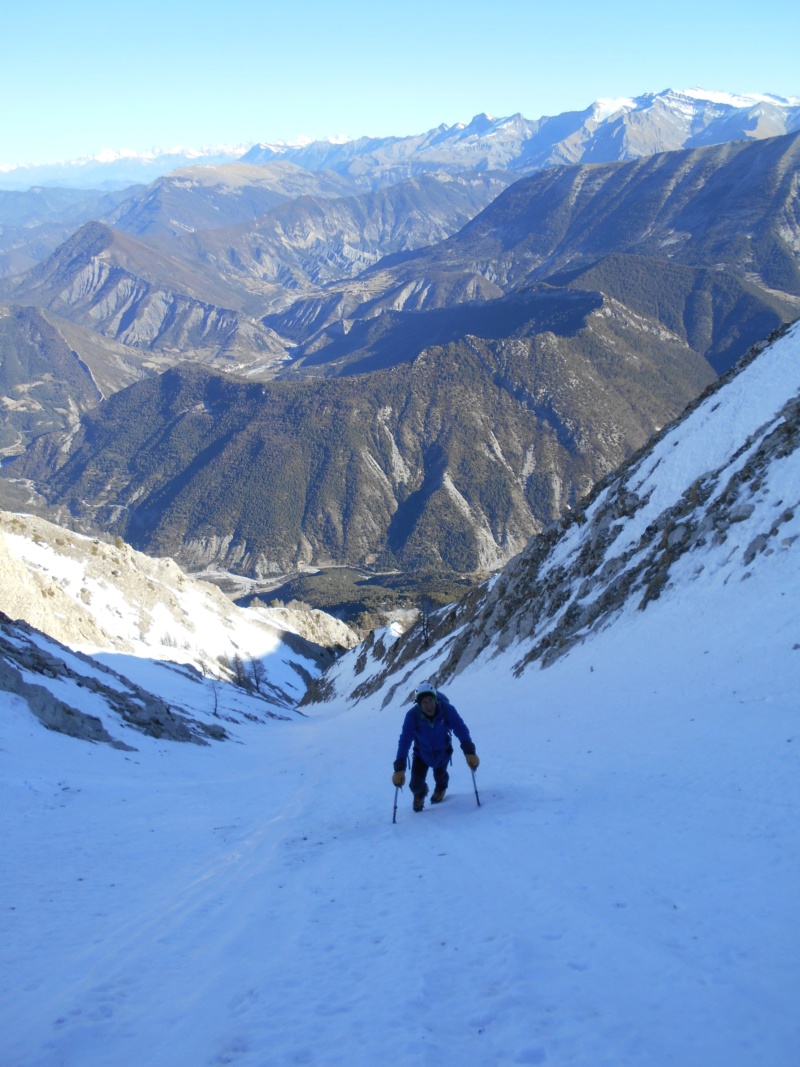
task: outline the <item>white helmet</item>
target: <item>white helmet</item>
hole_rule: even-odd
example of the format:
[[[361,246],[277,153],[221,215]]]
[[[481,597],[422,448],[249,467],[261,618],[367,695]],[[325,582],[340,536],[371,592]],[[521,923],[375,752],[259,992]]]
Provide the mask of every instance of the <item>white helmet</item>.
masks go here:
[[[424,682],[415,689],[414,696],[415,702],[419,702],[424,695],[431,695],[436,699],[438,695],[434,686],[429,682]]]

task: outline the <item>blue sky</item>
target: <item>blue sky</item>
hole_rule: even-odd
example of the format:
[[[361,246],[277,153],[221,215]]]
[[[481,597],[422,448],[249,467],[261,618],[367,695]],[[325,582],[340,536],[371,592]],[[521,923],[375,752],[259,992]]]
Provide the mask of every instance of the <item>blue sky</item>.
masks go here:
[[[794,0],[764,0],[760,3],[673,0],[667,5],[623,0],[562,2],[410,0],[394,5],[354,0],[277,3],[266,0],[228,0],[224,6],[208,0],[146,0],[122,6],[96,0],[18,2],[3,14],[4,55],[0,75],[3,105],[0,132],[0,164],[64,160],[105,150],[185,147],[314,137],[409,134],[471,118],[482,110],[499,117],[521,111],[528,118],[586,107],[595,99],[694,86],[720,90],[800,96],[800,74],[796,44],[800,34],[800,5]]]

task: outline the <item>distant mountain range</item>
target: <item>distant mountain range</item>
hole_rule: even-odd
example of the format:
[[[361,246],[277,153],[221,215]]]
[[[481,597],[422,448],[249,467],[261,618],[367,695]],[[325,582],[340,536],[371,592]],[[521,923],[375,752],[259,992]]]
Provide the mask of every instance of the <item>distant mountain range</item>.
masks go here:
[[[299,157],[183,169],[123,196],[91,202],[105,209],[28,269],[2,282],[1,350],[3,499],[8,507],[26,499],[89,531],[97,524],[150,552],[171,554],[190,567],[216,563],[259,576],[316,565],[476,573],[497,568],[678,412],[755,343],[800,313],[800,132],[763,137],[771,123],[791,124],[796,102],[669,93],[596,106],[573,142],[562,122],[558,153],[569,143],[599,158],[602,132],[614,126],[619,159],[565,164],[544,153],[545,128],[512,123],[503,135],[489,120],[416,143],[327,145],[327,169],[308,169],[318,156]],[[669,129],[678,140],[713,140],[726,129],[740,140],[640,155]],[[18,224],[37,218],[32,200],[11,203]],[[47,209],[59,214],[89,210],[88,204],[55,199]],[[477,138],[484,146],[464,168]]]
[[[480,169],[511,170],[519,175],[555,165],[628,160],[683,148],[700,147],[728,141],[771,137],[800,129],[800,98],[725,94],[695,89],[684,92],[668,90],[631,99],[599,100],[584,110],[530,120],[519,114],[499,119],[480,113],[469,124],[443,125],[414,137],[374,139],[366,138],[342,143],[316,142],[302,146],[257,145],[243,157],[245,162],[266,162],[282,158],[312,170],[330,169],[363,180],[397,180],[398,174],[409,175],[425,170]]]
[[[509,169],[521,174],[556,164],[632,159],[660,152],[743,139],[770,137],[800,129],[800,99],[764,94],[737,95],[697,89],[677,91],[671,89],[634,98],[600,99],[584,110],[530,120],[519,114],[501,119],[480,113],[467,124],[443,125],[411,137],[366,137],[350,140],[228,146],[192,150],[179,148],[138,153],[111,151],[62,163],[7,165],[0,167],[0,189],[26,189],[36,186],[60,186],[77,189],[118,189],[127,185],[147,183],[180,167],[232,163],[260,163],[285,160],[311,171],[332,170],[370,186],[431,170]]]
[[[197,149],[178,148],[170,149],[155,149],[145,152],[107,150],[95,155],[59,162],[10,164],[0,165],[0,190],[23,190],[41,187],[59,187],[76,190],[88,189],[106,191],[123,189],[135,184],[147,184],[167,173],[184,166],[215,165],[237,161],[249,149],[245,144]]]

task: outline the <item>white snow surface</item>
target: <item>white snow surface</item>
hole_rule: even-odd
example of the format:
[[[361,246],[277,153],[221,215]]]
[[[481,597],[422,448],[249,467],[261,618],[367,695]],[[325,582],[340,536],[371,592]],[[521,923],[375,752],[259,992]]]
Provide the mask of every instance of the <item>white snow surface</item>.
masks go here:
[[[457,749],[446,802],[414,815],[404,788],[393,825],[392,763],[405,707],[376,698],[317,705],[307,718],[231,725],[232,742],[201,747],[137,736],[135,753],[45,732],[18,697],[2,696],[0,743],[3,876],[0,886],[0,1066],[5,1067],[176,1067],[392,1064],[455,1067],[537,1064],[561,1067],[794,1067],[800,1063],[800,626],[797,548],[756,555],[745,578],[728,568],[707,568],[702,581],[674,582],[642,612],[631,606],[551,666],[512,676],[519,649],[471,663],[446,690],[470,727],[481,761],[474,781]],[[684,429],[683,474],[707,448],[705,470],[721,459],[733,422],[762,424],[760,395],[773,389],[767,419],[790,382],[797,328],[783,340],[770,374],[763,356],[708,403]],[[170,699],[169,671],[158,690]]]
[[[93,656],[147,688],[151,685],[155,661],[193,666],[199,675],[224,680],[230,676],[229,664],[238,656],[246,664],[259,660],[277,703],[289,709],[302,697],[306,686],[296,666],[315,676],[321,671],[310,655],[291,644],[291,635],[297,634],[320,645],[351,644],[356,637],[345,625],[322,612],[259,607],[244,609],[235,605],[214,585],[188,577],[170,558],[152,559],[124,544],[109,544],[66,530],[42,519],[0,511],[0,609],[13,618],[21,618],[74,649]],[[152,691],[160,693],[158,681]]]
[[[650,521],[679,498],[685,489],[700,476],[723,466],[765,427],[770,428],[780,420],[779,412],[787,398],[800,393],[800,321],[769,347],[725,388],[711,395],[673,431],[648,451],[629,481],[636,493],[649,502],[625,526],[624,534],[617,544],[617,552],[636,541]],[[797,502],[800,485],[792,484],[787,489],[795,498],[784,501],[788,505]],[[744,450],[737,463],[742,466],[748,455]]]
[[[605,98],[597,100],[592,106],[596,122],[602,122],[621,111],[628,111],[636,109],[636,101],[630,98]]]
[[[753,107],[761,103],[770,103],[782,106],[795,106],[800,104],[800,97],[783,97],[773,94],[735,94],[694,87],[690,89],[678,90],[678,95],[729,106],[737,109]]]
[[[393,826],[390,774],[403,708],[334,707],[312,720],[237,727],[239,744],[181,747],[142,737],[130,754],[43,731],[16,697],[0,717],[4,874],[0,896],[0,1062],[6,1067],[105,1067],[109,1064],[190,1065],[378,1064],[481,1065],[510,1064],[795,1067],[800,1040],[798,1017],[800,863],[797,580],[776,556],[763,561],[759,581],[721,587],[701,604],[677,594],[614,626],[549,669],[514,680],[501,660],[458,679],[448,693],[469,724],[483,761],[476,775],[482,803],[478,808],[469,773],[457,752],[446,803],[413,815],[406,788]]]

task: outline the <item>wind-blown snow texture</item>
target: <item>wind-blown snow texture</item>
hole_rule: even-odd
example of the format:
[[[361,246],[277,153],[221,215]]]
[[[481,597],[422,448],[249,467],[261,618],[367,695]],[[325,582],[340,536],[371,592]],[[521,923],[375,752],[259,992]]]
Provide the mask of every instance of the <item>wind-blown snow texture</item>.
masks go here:
[[[404,705],[380,708],[385,689],[354,705],[339,697],[302,720],[235,725],[238,744],[178,745],[141,737],[133,754],[43,731],[16,696],[0,717],[4,875],[0,892],[0,1063],[5,1067],[67,1067],[333,1064],[475,1065],[541,1064],[583,1067],[795,1067],[800,1060],[800,860],[798,519],[782,523],[781,550],[759,551],[748,564],[709,566],[691,581],[688,569],[641,612],[633,602],[544,671],[533,665],[516,678],[520,644],[492,657],[486,649],[446,687],[478,744],[480,809],[462,755],[457,752],[445,804],[413,815],[406,789],[393,826],[391,768]],[[797,393],[800,337],[797,327],[724,388],[726,418],[700,408],[678,433],[707,464],[686,463],[690,482],[738,449],[745,411],[772,393],[759,427]],[[757,507],[775,508],[770,489],[782,478],[784,510],[800,489],[796,452],[773,462]],[[353,653],[342,659],[336,687],[345,692]],[[423,670],[432,672],[447,652],[433,648]]]

